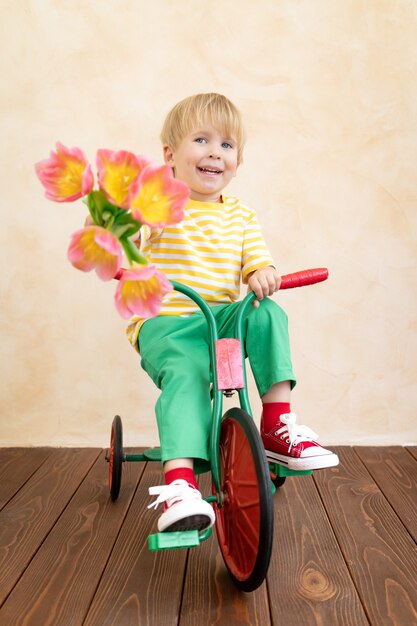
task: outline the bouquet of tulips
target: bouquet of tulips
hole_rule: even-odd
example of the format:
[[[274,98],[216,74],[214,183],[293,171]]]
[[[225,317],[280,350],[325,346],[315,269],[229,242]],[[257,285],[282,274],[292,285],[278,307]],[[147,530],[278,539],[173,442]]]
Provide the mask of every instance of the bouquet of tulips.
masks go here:
[[[95,270],[100,279],[107,281],[115,277],[120,278],[115,295],[115,305],[121,316],[127,319],[134,315],[149,319],[159,313],[163,296],[173,288],[167,278],[146,260],[132,240],[143,224],[153,227],[162,227],[180,222],[183,218],[183,210],[189,198],[189,189],[186,184],[174,178],[171,167],[157,165],[145,157],[126,151],[97,150],[96,160],[98,189],[94,189],[94,177],[91,166],[80,148],[68,148],[57,142],[56,152],[52,151],[49,158],[36,164],[35,170],[44,188],[48,199],[57,202],[72,202],[81,198],[88,207],[93,223],[72,234],[67,257],[74,267],[85,272]],[[131,267],[122,271],[123,254]]]

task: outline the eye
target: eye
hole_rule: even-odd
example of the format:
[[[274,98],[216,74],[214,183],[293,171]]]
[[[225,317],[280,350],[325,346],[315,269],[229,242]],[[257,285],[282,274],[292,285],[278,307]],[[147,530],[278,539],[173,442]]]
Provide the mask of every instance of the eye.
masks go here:
[[[233,149],[233,145],[228,142],[223,142],[222,145],[223,148],[229,149]]]
[[[195,140],[195,142],[199,143],[203,144],[201,143],[206,143],[207,140],[203,137],[197,137]]]

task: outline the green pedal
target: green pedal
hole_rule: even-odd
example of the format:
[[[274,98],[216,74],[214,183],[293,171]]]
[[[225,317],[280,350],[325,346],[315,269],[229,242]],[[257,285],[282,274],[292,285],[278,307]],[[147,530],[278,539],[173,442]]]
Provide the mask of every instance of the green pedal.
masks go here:
[[[155,551],[159,550],[172,549],[190,548],[198,546],[204,540],[210,536],[212,530],[211,528],[201,534],[197,530],[174,532],[166,532],[153,534],[148,537],[148,546],[150,551]]]
[[[269,466],[270,470],[277,476],[282,477],[292,476],[311,475],[313,470],[291,470],[284,466],[279,464],[270,463]]]

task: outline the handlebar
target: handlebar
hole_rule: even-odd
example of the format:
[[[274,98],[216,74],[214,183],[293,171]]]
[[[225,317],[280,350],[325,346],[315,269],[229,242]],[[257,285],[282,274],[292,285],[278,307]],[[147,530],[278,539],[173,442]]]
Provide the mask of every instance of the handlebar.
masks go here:
[[[280,290],[305,286],[324,281],[328,278],[328,268],[316,268],[314,269],[310,269],[299,271],[282,276],[281,281]],[[125,271],[122,267],[114,276],[114,280],[119,280]]]

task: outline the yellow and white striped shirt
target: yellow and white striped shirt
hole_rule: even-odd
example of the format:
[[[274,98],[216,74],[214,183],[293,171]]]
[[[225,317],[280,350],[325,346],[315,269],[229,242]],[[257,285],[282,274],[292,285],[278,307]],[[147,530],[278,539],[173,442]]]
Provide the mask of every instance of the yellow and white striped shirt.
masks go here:
[[[223,203],[202,202],[190,200],[185,209],[184,219],[181,223],[159,229],[143,226],[141,230],[140,249],[151,264],[153,264],[171,280],[177,281],[189,286],[195,290],[211,305],[227,304],[236,301],[240,294],[240,281],[247,282],[248,275],[257,269],[274,264],[273,260],[263,239],[260,228],[254,211],[243,205],[237,197],[223,196]],[[198,306],[183,294],[173,290],[164,297],[160,315],[187,315],[199,310]],[[137,349],[137,340],[140,328],[144,320],[135,315],[130,321],[127,331],[128,337],[133,346]]]

